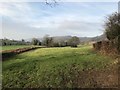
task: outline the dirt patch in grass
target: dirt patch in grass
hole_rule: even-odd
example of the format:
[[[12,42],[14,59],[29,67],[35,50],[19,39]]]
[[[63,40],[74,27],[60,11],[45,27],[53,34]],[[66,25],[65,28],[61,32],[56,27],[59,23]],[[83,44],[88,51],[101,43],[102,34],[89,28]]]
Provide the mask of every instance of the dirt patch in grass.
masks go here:
[[[48,76],[48,74],[45,74],[43,78],[45,82],[39,87],[48,88],[69,88],[67,87],[72,88],[117,88],[118,86],[118,70],[117,66],[112,66],[114,67],[99,70],[95,69],[84,69],[80,70],[77,66],[76,64],[73,64],[67,67],[64,67],[64,69],[60,69],[60,67],[57,71],[57,72],[58,73],[54,74],[51,72],[56,72],[56,71],[51,71]],[[64,70],[67,68],[69,68],[69,70]]]
[[[107,88],[105,87],[111,88],[118,87],[118,73],[117,69],[115,70],[116,69],[112,70],[96,70],[92,69],[94,70],[87,70],[80,72],[79,76],[80,75],[79,77],[78,75],[78,83],[79,83],[78,87],[87,87],[90,88],[88,87],[92,88],[90,87],[95,88],[93,87],[102,88]]]

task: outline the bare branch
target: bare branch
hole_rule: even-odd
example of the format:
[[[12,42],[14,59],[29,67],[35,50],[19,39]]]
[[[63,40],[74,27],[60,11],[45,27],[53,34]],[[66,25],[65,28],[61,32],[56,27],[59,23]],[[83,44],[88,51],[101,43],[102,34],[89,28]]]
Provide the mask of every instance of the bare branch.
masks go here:
[[[58,6],[58,4],[57,0],[45,0],[46,5],[49,5],[51,7],[55,7],[57,4]]]

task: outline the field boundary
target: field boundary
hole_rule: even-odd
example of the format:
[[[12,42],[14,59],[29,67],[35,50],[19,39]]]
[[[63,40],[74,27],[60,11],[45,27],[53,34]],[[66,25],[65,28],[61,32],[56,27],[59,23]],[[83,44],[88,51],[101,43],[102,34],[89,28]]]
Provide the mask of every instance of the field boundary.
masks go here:
[[[34,50],[40,48],[46,48],[43,46],[44,47],[35,46],[31,46],[33,47],[28,47],[22,48],[11,50],[7,50],[0,52],[1,56],[2,56],[2,60],[0,61],[3,61],[10,57],[14,56],[18,54],[32,50]]]

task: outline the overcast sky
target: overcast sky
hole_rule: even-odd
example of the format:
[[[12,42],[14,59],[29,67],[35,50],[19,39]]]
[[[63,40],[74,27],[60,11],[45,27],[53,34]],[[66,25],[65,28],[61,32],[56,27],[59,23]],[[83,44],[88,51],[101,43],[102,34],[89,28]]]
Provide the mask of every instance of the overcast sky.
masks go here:
[[[97,36],[102,34],[104,30],[103,26],[107,16],[113,13],[118,11],[118,3],[116,2],[83,2],[85,3],[79,2],[60,2],[54,7],[50,7],[50,6],[45,4],[45,2],[25,2],[7,3],[3,2],[5,3],[0,3],[0,16],[2,20],[2,37],[0,38],[4,38],[5,37],[11,39],[20,39],[24,38],[24,39],[36,37],[42,37],[47,34],[48,34],[51,36],[59,36],[70,35],[74,36],[75,35],[81,37],[90,37]]]

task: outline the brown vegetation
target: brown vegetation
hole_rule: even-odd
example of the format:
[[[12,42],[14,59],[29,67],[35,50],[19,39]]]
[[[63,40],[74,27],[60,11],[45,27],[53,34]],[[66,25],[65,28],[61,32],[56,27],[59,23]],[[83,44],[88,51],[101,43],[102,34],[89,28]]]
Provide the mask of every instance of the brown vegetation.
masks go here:
[[[109,55],[107,54],[112,55],[119,55],[120,53],[120,43],[119,45],[120,42],[118,41],[112,41],[106,40],[108,41],[103,40],[105,41],[100,41],[93,44],[93,48],[97,51],[101,52],[102,54],[106,54]],[[117,43],[116,44],[116,42],[117,42]]]
[[[93,44],[94,49],[98,51],[101,51],[102,53],[109,54],[111,53],[115,55],[116,54],[120,54],[120,23],[119,25],[120,21],[119,23],[120,18],[120,14],[119,13],[115,13],[111,15],[107,18],[107,20],[105,24],[105,33],[108,40],[106,41],[100,41]]]

